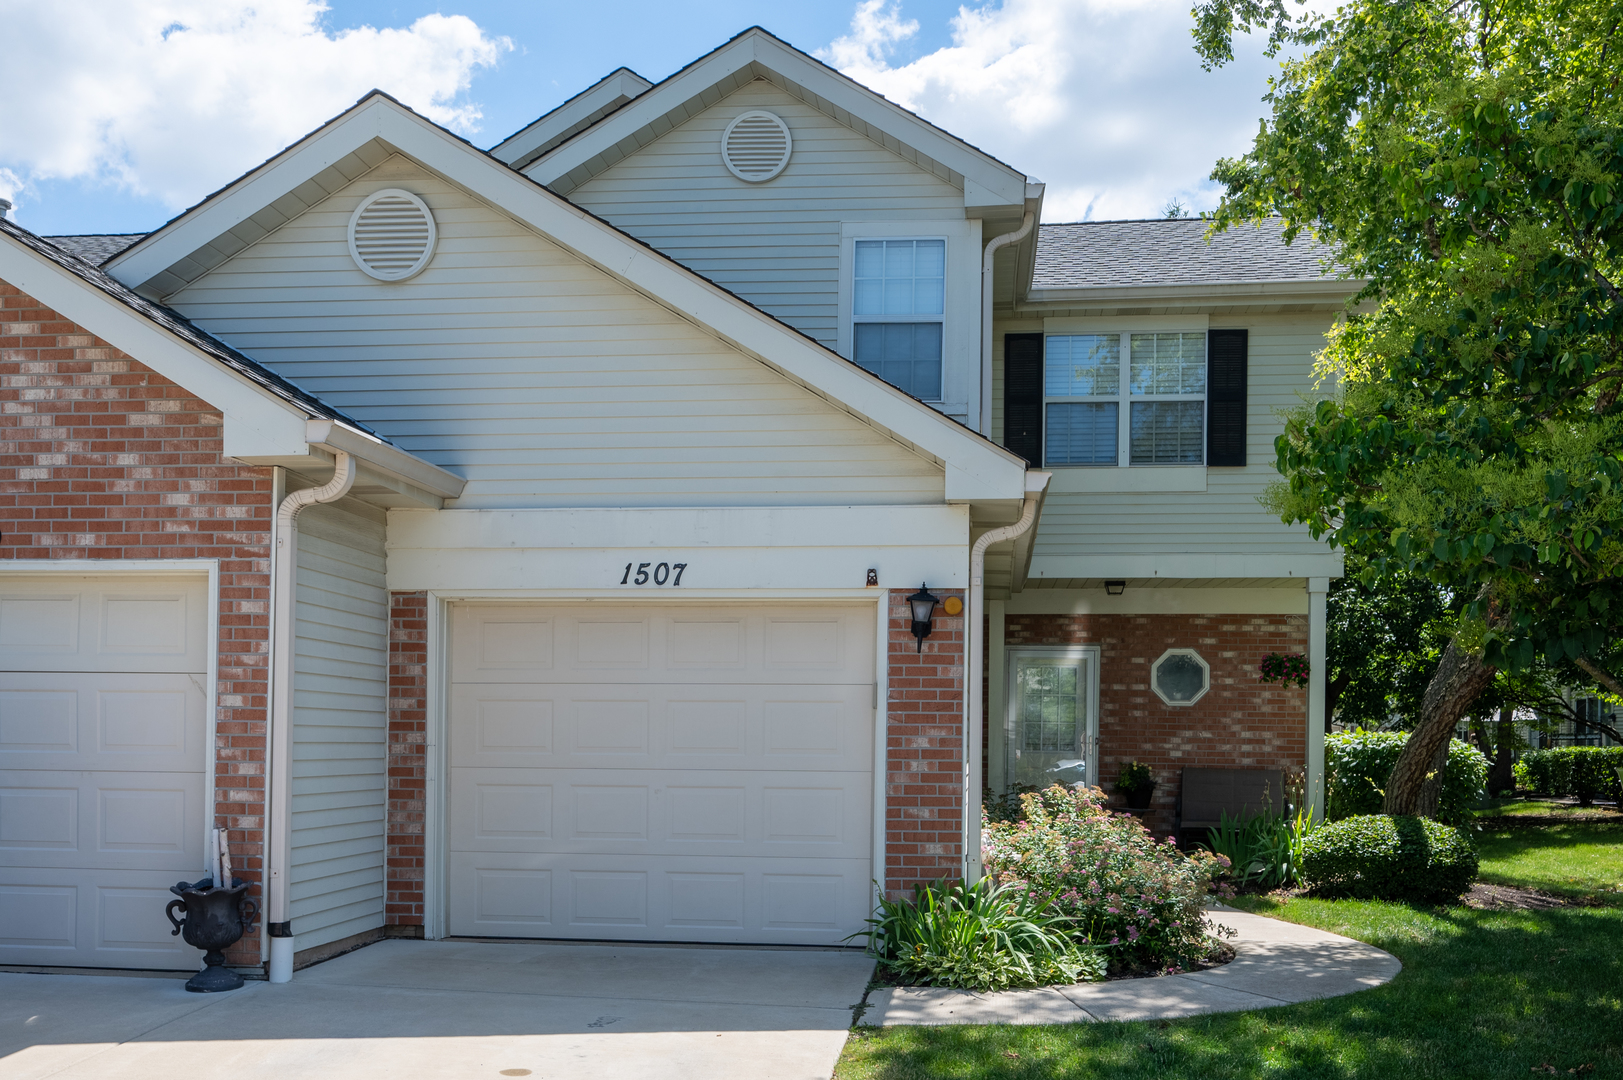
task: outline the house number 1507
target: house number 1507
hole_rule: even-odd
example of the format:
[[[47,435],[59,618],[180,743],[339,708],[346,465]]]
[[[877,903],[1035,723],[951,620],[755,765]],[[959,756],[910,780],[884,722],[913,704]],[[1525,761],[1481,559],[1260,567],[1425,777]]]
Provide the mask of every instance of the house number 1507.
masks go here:
[[[657,564],[645,563],[636,564],[628,563],[620,584],[646,585],[650,583],[659,586],[669,585],[680,586],[682,575],[688,565],[684,563],[671,564],[662,562]]]

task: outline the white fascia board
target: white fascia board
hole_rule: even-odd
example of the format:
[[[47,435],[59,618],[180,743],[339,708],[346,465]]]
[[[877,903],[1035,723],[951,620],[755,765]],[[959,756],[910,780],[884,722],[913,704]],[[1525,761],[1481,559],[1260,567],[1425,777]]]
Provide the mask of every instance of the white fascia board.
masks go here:
[[[963,176],[966,181],[966,205],[970,198],[967,184],[974,183],[976,205],[1022,206],[1026,197],[1026,177],[921,120],[916,116],[764,34],[748,33],[666,82],[543,157],[525,171],[543,184],[552,182],[609,149],[628,136],[667,115],[676,105],[694,98],[751,63],[758,63]]]
[[[585,120],[600,109],[633,99],[649,89],[653,85],[629,70],[622,68],[565,102],[492,148],[490,154],[511,165],[522,160],[552,139]]]
[[[1110,303],[1127,303],[1138,305],[1159,301],[1193,304],[1208,303],[1232,304],[1237,302],[1338,304],[1356,294],[1366,283],[1360,280],[1322,278],[1264,282],[1208,282],[1180,284],[1088,287],[1080,288],[1031,288],[1016,310],[1035,312],[1038,308],[1084,308]]]
[[[746,508],[565,509],[390,511],[387,538],[389,588],[406,591],[607,590],[633,597],[674,599],[699,590],[853,589],[863,587],[869,569],[877,570],[882,588],[910,587],[920,579],[952,589],[963,586],[970,532],[968,508],[936,505]],[[685,564],[681,584],[625,581],[627,567]]]
[[[385,99],[377,96],[339,118],[267,164],[239,179],[231,186],[146,239],[133,245],[103,266],[104,271],[134,290],[141,285],[303,184],[378,135],[377,122],[380,115],[397,110]]]
[[[1239,554],[1199,552],[1167,554],[1063,555],[1036,555],[1032,560],[1028,579],[1152,579],[1158,577],[1170,579],[1298,578],[1343,576],[1344,555],[1327,549],[1324,553],[1306,554],[1267,553],[1263,552]]]
[[[1087,615],[1147,615],[1151,614],[1220,615],[1308,615],[1308,592],[1303,581],[1296,581],[1294,587],[1212,588],[1128,588],[1120,595],[1111,595],[1104,589],[1033,589],[1011,595],[1005,602],[1005,613],[1012,614]]]
[[[378,139],[538,231],[542,235],[786,375],[945,463],[949,499],[1022,498],[1024,461],[781,324],[741,300],[502,165],[384,97],[374,98],[332,124],[264,171],[245,180],[173,226],[174,234],[158,238],[140,257],[111,271],[125,282],[148,279],[371,140]]]
[[[224,419],[223,454],[235,458],[304,454],[306,412],[227,369],[125,305],[45,257],[16,242],[0,241],[0,277],[35,299],[221,411]]]

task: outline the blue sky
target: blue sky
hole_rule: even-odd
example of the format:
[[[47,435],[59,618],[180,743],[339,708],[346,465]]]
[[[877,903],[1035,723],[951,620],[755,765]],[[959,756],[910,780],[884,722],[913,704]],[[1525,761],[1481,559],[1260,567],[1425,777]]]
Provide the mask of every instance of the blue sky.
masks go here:
[[[1217,157],[1243,152],[1255,128],[1272,63],[1243,48],[1239,62],[1216,74],[1202,72],[1190,48],[1188,0],[1002,0],[980,7],[930,0],[843,0],[789,5],[729,0],[674,5],[636,0],[576,2],[313,0],[0,0],[0,24],[8,27],[7,63],[0,67],[0,96],[31,105],[0,120],[0,194],[17,202],[16,220],[40,233],[148,231],[332,116],[377,84],[482,146],[488,147],[621,64],[657,81],[751,25],[762,26],[1049,184],[1048,220],[1152,216],[1173,197],[1199,210],[1214,204],[1216,189],[1205,179]]]

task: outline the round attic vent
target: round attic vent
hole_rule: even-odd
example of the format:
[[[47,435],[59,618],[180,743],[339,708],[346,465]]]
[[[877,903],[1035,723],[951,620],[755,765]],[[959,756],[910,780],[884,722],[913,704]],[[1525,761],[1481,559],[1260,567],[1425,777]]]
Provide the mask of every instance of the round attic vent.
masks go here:
[[[739,179],[753,183],[769,181],[781,173],[788,163],[792,149],[792,139],[787,125],[776,115],[763,111],[749,111],[735,118],[726,128],[723,138],[722,156],[725,166]]]
[[[374,278],[385,281],[399,281],[412,277],[423,269],[433,255],[437,233],[432,215],[425,203],[414,194],[400,189],[383,189],[367,197],[354,212],[349,222],[348,237],[350,252],[358,268]]]

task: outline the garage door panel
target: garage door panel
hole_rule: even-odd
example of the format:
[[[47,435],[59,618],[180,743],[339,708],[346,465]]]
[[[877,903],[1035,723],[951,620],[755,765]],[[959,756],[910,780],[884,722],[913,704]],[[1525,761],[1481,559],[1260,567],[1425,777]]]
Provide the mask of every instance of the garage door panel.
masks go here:
[[[189,674],[33,672],[0,672],[0,752],[9,768],[66,769],[70,768],[161,772],[199,768],[204,755],[206,701],[200,678]]]
[[[667,766],[680,768],[797,769],[843,771],[872,767],[873,685],[790,684],[698,687],[684,684],[603,685],[512,683],[458,685],[451,692],[453,758],[460,765],[498,767],[515,766],[542,768]]]
[[[854,847],[866,848],[871,828],[871,780],[869,772],[824,773],[681,770],[603,770],[463,769],[452,769],[451,844],[453,850],[592,854],[613,852],[637,856],[679,851],[684,854],[759,857],[839,857]]]
[[[613,856],[458,852],[451,857],[452,880],[467,883],[463,903],[453,909],[450,931],[453,935],[553,937],[724,942],[837,943],[862,927],[870,906],[870,866],[862,859],[760,861],[747,858],[697,859],[674,856],[649,857],[632,866]]]
[[[98,576],[73,577],[49,576],[0,580],[0,670],[55,671],[196,672],[206,670],[207,644],[206,579],[199,577],[158,577]]]
[[[482,682],[534,682],[538,671],[549,682],[681,683],[872,682],[875,618],[868,608],[821,608],[809,604],[803,613],[769,616],[764,608],[675,603],[659,608],[606,605],[459,605],[452,615],[452,681],[459,684]]]
[[[0,963],[189,970],[197,969],[202,954],[173,934],[163,911],[173,896],[167,889],[183,875],[150,870],[62,869],[45,872],[0,868]]]
[[[58,772],[33,770],[0,770],[0,863],[13,868],[89,868],[162,870],[165,875],[192,873],[203,864],[201,821],[204,779],[201,773]]]

